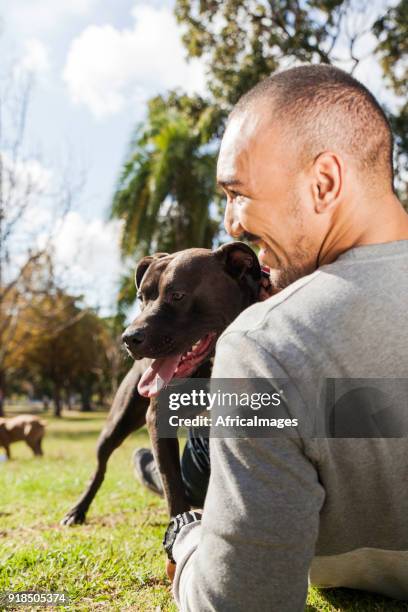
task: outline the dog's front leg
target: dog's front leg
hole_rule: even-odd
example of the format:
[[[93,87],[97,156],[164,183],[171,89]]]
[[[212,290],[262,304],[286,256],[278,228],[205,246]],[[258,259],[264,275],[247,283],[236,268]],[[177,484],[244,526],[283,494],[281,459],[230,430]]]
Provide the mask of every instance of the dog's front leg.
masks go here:
[[[190,505],[187,503],[181,472],[179,450],[179,443],[177,438],[159,438],[157,426],[157,417],[158,403],[156,398],[152,398],[146,416],[146,422],[151,441],[153,454],[161,477],[164,493],[168,508],[169,515],[174,516],[190,509]]]

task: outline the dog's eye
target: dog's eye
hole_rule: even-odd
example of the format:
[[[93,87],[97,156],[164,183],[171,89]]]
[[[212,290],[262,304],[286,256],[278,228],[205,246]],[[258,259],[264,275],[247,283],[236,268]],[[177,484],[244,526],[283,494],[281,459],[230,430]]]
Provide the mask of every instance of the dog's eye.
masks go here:
[[[182,300],[185,296],[185,294],[181,292],[175,291],[177,292],[172,292],[171,295],[172,300],[177,301],[178,301]]]

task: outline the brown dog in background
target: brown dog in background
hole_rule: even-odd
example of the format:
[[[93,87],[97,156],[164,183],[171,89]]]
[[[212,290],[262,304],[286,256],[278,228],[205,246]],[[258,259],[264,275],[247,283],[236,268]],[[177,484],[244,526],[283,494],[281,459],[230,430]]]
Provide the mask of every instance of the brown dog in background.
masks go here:
[[[43,437],[45,433],[45,427],[46,423],[35,416],[31,415],[19,415],[11,418],[0,418],[0,446],[4,447],[8,458],[11,458],[9,446],[14,442],[21,441],[25,441],[32,450],[35,456],[40,456],[43,454],[41,445]]]

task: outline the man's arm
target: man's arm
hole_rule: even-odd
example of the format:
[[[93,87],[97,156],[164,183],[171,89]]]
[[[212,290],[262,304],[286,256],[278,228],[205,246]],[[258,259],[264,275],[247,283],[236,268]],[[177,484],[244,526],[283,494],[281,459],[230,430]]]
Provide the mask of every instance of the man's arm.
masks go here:
[[[201,525],[197,523],[183,528],[176,540],[173,551],[177,565],[174,587],[176,601],[182,610],[229,610],[295,612],[303,610],[307,593],[308,571],[313,555],[318,531],[319,513],[324,497],[315,468],[302,451],[302,441],[286,438],[256,438],[214,439],[210,442],[211,460],[211,476]],[[272,357],[245,335],[236,332],[225,335],[218,345],[213,374],[214,378],[266,376],[264,363],[268,363],[268,377],[282,376]]]

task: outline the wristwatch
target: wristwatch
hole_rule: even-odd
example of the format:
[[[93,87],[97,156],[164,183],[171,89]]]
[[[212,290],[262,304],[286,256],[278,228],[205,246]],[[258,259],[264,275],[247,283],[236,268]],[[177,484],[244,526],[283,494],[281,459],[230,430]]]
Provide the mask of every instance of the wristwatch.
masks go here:
[[[172,518],[166,530],[163,541],[163,546],[167,554],[168,559],[173,563],[175,563],[172,553],[174,543],[178,534],[183,526],[201,520],[202,516],[202,512],[192,511],[187,511]]]

